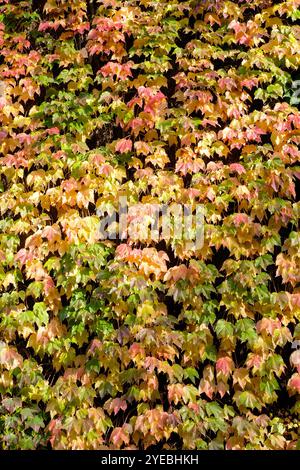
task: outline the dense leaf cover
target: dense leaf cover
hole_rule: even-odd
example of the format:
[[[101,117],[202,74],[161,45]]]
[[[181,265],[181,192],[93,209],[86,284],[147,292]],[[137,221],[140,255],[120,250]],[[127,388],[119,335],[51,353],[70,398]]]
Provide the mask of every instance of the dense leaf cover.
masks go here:
[[[299,225],[300,121],[293,85],[300,76],[300,0],[189,0],[90,0],[0,1],[0,111],[1,115],[0,246],[0,444],[3,449],[147,449],[294,449],[299,447],[298,417],[300,410],[300,238]],[[143,202],[204,204],[205,212],[204,247],[198,250],[187,249],[182,240],[137,242],[99,239],[97,208],[105,202],[110,212],[122,194],[132,203]]]

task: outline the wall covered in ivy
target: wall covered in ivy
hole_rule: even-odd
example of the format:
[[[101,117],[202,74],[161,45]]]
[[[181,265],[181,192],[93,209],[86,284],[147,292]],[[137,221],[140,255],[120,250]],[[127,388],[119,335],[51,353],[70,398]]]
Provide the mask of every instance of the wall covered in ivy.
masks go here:
[[[20,1],[0,0],[0,448],[11,449],[299,449],[300,377],[300,185],[300,90],[300,0],[277,1],[267,0],[126,0],[30,0]],[[119,198],[126,196],[130,204],[186,204],[205,207],[203,247],[191,249],[180,239],[158,240],[100,239],[98,209],[104,205],[109,213],[115,209]]]

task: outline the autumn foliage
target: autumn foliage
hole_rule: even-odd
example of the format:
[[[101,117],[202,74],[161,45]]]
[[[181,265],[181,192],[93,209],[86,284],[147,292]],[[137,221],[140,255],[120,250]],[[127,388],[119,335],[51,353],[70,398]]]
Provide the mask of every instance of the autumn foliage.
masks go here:
[[[0,0],[0,175],[0,448],[13,449],[299,449],[300,377],[300,190],[300,114],[293,98],[293,84],[300,76],[300,0],[186,0],[74,0],[20,1]],[[202,204],[205,208],[204,246],[198,250],[187,249],[182,240],[134,242],[130,240],[99,240],[97,208],[105,202],[108,212],[114,209],[118,197],[126,195],[130,203]]]

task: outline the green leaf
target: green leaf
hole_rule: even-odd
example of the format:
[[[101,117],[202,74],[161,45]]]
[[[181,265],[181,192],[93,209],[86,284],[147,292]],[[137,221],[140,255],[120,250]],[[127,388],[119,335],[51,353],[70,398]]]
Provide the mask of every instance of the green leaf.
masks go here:
[[[234,327],[230,322],[221,319],[217,321],[215,328],[218,338],[232,338],[234,334]]]
[[[184,375],[191,380],[194,385],[196,377],[198,380],[199,376],[199,375],[195,368],[186,368],[184,371]]]

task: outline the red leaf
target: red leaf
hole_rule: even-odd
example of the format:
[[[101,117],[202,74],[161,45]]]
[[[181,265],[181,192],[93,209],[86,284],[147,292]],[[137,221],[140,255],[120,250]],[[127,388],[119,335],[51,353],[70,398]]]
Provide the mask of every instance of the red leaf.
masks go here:
[[[51,135],[56,135],[60,133],[60,131],[58,127],[54,127],[47,129],[48,134]]]
[[[242,174],[246,172],[245,167],[244,169],[243,165],[236,163],[232,164],[231,163],[229,167],[230,169],[230,170],[239,174]]]
[[[288,388],[292,389],[292,391],[296,391],[296,392],[300,393],[300,375],[298,374],[293,374],[292,378],[289,380],[288,384]]]
[[[127,433],[125,433],[124,429],[123,429],[125,425],[122,427],[117,427],[112,431],[110,439],[116,447],[116,448],[120,448],[122,445],[124,443],[128,445],[130,440],[130,439]]]
[[[131,139],[120,139],[116,145],[115,150],[118,152],[123,153],[130,152],[132,149],[132,143]]]
[[[24,249],[19,250],[15,256],[15,261],[20,261],[23,266],[25,264],[27,260],[32,260],[33,258],[33,253],[28,251],[27,250],[23,248]]]

